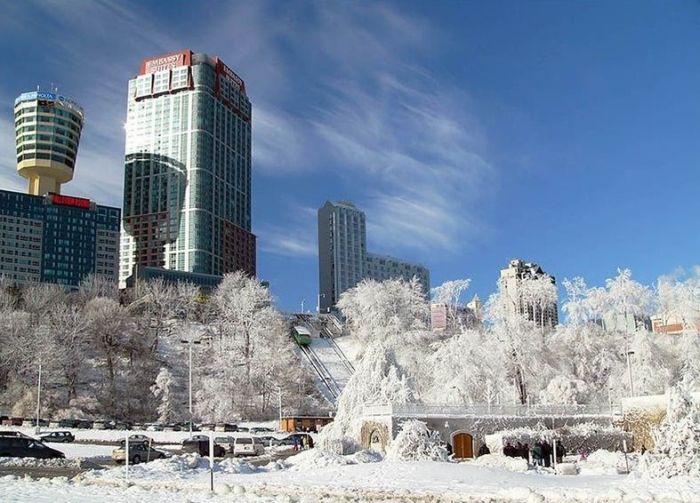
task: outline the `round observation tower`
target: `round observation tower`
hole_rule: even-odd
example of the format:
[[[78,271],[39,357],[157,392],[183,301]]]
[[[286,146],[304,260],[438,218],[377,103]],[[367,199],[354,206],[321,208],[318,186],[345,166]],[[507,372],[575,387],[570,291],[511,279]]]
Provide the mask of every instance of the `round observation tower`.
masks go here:
[[[72,179],[84,117],[83,109],[74,101],[56,93],[36,91],[22,94],[15,101],[14,114],[17,154],[17,172],[28,180],[28,193],[34,195],[44,195],[48,193],[60,193],[62,185]]]

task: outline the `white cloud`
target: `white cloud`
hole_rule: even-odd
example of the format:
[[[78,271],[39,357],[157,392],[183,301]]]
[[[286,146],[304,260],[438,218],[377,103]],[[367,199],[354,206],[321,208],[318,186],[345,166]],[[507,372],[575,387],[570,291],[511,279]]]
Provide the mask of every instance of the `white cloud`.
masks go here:
[[[402,248],[455,250],[482,231],[473,215],[483,194],[489,192],[495,173],[486,156],[488,145],[466,92],[455,85],[435,79],[427,65],[440,29],[384,4],[311,2],[302,6],[261,1],[212,4],[195,19],[168,25],[141,3],[116,4],[104,1],[29,3],[32,8],[12,7],[12,21],[2,25],[12,31],[41,10],[50,20],[43,35],[55,42],[55,63],[41,71],[69,71],[61,89],[85,105],[86,119],[74,180],[66,191],[90,196],[102,202],[119,205],[122,197],[124,123],[127,82],[145,56],[187,47],[219,56],[244,77],[253,103],[253,167],[264,177],[290,176],[307,177],[315,188],[337,186],[367,211],[370,243],[381,244],[382,251],[401,255]],[[287,212],[255,229],[261,236],[261,250],[308,257],[316,253],[315,209],[311,219]],[[299,206],[320,205],[304,191],[295,194]],[[13,170],[3,170],[0,180],[17,178]]]

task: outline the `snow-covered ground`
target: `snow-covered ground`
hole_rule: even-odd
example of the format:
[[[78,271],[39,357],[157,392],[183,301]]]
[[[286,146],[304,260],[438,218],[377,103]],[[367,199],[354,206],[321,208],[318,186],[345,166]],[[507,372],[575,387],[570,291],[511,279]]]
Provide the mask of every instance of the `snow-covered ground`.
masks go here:
[[[581,469],[581,474],[568,476],[530,470],[526,472],[511,471],[494,463],[484,466],[476,462],[450,463],[429,461],[407,462],[378,461],[378,457],[369,453],[343,457],[312,450],[258,469],[241,460],[229,459],[215,465],[215,495],[208,495],[209,479],[208,462],[194,455],[182,456],[132,467],[127,488],[124,468],[87,472],[72,482],[62,479],[35,481],[5,477],[0,479],[0,493],[4,502],[118,501],[146,499],[151,502],[218,501],[260,502],[265,501],[439,501],[452,502],[475,501],[637,501],[700,502],[700,479],[681,478],[671,479],[649,479],[634,475],[619,475],[608,465],[617,463],[617,456],[598,456],[596,469]]]
[[[63,452],[68,459],[81,458],[85,459],[92,458],[107,458],[111,457],[112,452],[115,446],[105,445],[86,444],[66,443],[47,443],[48,446],[61,452]]]

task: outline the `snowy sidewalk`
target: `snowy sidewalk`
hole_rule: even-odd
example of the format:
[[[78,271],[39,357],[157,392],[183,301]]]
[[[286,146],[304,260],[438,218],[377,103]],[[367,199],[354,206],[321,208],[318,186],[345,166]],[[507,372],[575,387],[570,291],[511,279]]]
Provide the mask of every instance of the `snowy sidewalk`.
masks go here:
[[[566,476],[529,472],[517,473],[494,467],[480,466],[474,463],[410,462],[365,462],[361,459],[320,454],[310,451],[281,463],[258,468],[232,462],[218,467],[215,476],[216,495],[209,495],[209,474],[204,461],[195,462],[192,469],[170,463],[141,465],[132,472],[128,490],[124,485],[122,468],[90,473],[72,483],[64,479],[34,481],[6,477],[0,479],[0,500],[14,502],[57,503],[65,501],[123,501],[125,493],[133,501],[148,498],[148,502],[221,501],[259,502],[276,501],[420,501],[463,502],[486,501],[546,501],[559,502],[582,501],[655,501],[700,502],[700,479],[648,479],[622,475],[588,474]]]

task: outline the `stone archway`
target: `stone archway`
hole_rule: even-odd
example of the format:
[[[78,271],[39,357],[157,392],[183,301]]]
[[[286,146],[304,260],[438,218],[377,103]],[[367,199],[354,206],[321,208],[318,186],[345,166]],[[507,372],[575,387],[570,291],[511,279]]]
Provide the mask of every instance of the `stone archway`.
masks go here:
[[[384,424],[376,422],[366,422],[362,425],[361,432],[361,444],[364,449],[368,449],[383,453],[386,451],[386,447],[389,441],[389,432],[387,426]]]
[[[454,458],[457,459],[474,458],[473,440],[473,436],[466,432],[456,432],[452,434],[452,443]]]

